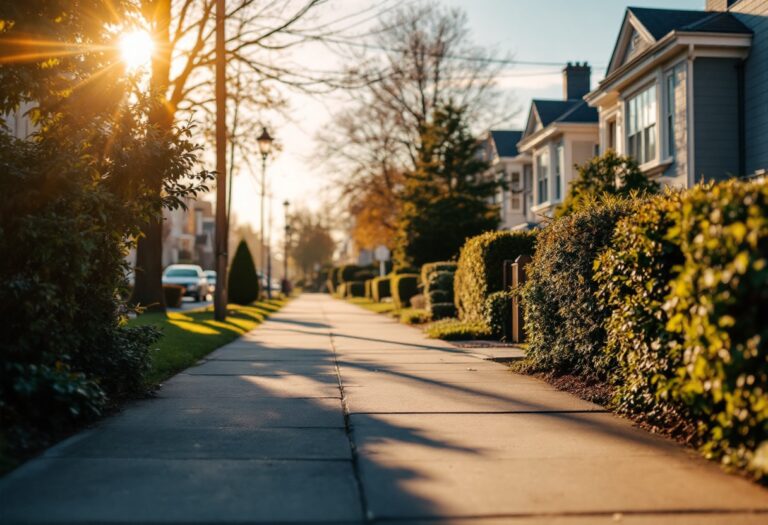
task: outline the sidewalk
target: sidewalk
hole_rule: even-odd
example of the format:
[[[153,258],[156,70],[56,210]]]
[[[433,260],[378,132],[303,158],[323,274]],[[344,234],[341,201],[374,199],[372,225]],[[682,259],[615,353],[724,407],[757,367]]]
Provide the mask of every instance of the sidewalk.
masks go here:
[[[261,327],[210,355],[208,360],[168,381],[155,399],[135,403],[117,415],[59,445],[0,480],[0,522],[71,523],[117,522],[238,523],[314,522],[355,523],[378,520],[411,524],[443,518],[449,523],[518,524],[668,523],[675,524],[755,524],[768,522],[768,491],[722,471],[681,447],[632,427],[628,422],[535,379],[509,373],[504,365],[479,359],[476,350],[425,339],[418,331],[327,296],[310,294],[293,301]]]

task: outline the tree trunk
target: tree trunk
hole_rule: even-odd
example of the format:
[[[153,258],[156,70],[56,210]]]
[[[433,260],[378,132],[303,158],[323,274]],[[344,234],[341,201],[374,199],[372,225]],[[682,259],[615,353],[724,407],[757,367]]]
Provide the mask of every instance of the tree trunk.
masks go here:
[[[149,311],[165,311],[164,295],[162,285],[162,215],[157,220],[153,221],[144,228],[143,236],[139,238],[136,253],[135,282],[130,302],[131,304],[144,307]]]

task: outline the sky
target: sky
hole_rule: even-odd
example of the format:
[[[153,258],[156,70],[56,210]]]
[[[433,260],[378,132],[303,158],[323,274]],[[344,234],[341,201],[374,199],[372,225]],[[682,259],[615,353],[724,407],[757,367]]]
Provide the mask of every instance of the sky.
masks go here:
[[[510,54],[517,61],[564,64],[568,62],[589,62],[593,68],[593,86],[603,77],[627,6],[679,9],[704,9],[704,0],[442,0],[442,4],[463,9],[467,14],[471,36],[475,44],[496,49],[500,55]],[[332,202],[336,199],[332,184],[333,176],[316,158],[315,138],[328,124],[334,112],[343,107],[344,97],[340,94],[313,96],[288,92],[288,119],[277,119],[271,122],[271,132],[281,144],[282,150],[268,165],[267,178],[271,196],[273,213],[272,230],[278,238],[283,227],[283,201],[288,200],[294,208],[318,209],[323,201]],[[499,86],[512,97],[516,115],[504,128],[517,130],[523,126],[532,98],[562,98],[562,66],[515,65],[502,73]],[[244,169],[234,178],[233,211],[238,223],[250,223],[255,230],[259,228],[259,206],[257,176]],[[337,68],[344,65],[322,47],[296,50],[290,60],[316,69]],[[331,19],[380,3],[376,0],[330,0],[315,17]],[[366,24],[372,27],[377,20],[369,20]],[[363,25],[353,31],[365,30]]]

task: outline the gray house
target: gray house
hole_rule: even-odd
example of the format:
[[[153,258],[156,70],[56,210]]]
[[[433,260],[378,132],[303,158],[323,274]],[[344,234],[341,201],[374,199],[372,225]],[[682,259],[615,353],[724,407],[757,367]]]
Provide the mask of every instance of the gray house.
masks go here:
[[[768,164],[768,0],[708,0],[706,11],[628,8],[604,79],[595,90],[586,95],[585,100],[599,112],[600,149],[604,152],[609,149],[634,156],[644,171],[668,186],[687,187],[702,179],[722,179],[730,176],[763,174]]]

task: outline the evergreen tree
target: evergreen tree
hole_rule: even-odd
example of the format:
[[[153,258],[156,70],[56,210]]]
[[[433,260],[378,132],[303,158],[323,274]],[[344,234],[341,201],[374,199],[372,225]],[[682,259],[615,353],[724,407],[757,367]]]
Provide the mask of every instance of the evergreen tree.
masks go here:
[[[260,290],[258,277],[252,256],[246,242],[243,239],[238,246],[230,268],[228,282],[228,299],[231,303],[243,305],[247,305],[258,299]]]
[[[499,222],[498,209],[490,202],[502,183],[494,178],[483,177],[489,165],[478,156],[478,143],[467,126],[465,108],[448,103],[436,107],[432,122],[424,125],[421,134],[422,147],[414,170],[406,174],[401,196],[401,210],[398,219],[395,259],[398,267],[419,266],[427,262],[450,259],[456,256],[467,238],[496,228]]]
[[[611,195],[628,196],[632,194],[650,194],[659,192],[659,186],[656,182],[651,180],[640,170],[636,160],[628,156],[621,156],[609,149],[604,155],[595,157],[578,168],[578,178],[572,182],[567,196],[563,203],[557,211],[556,216],[563,216],[579,209],[584,203],[607,194]]]

